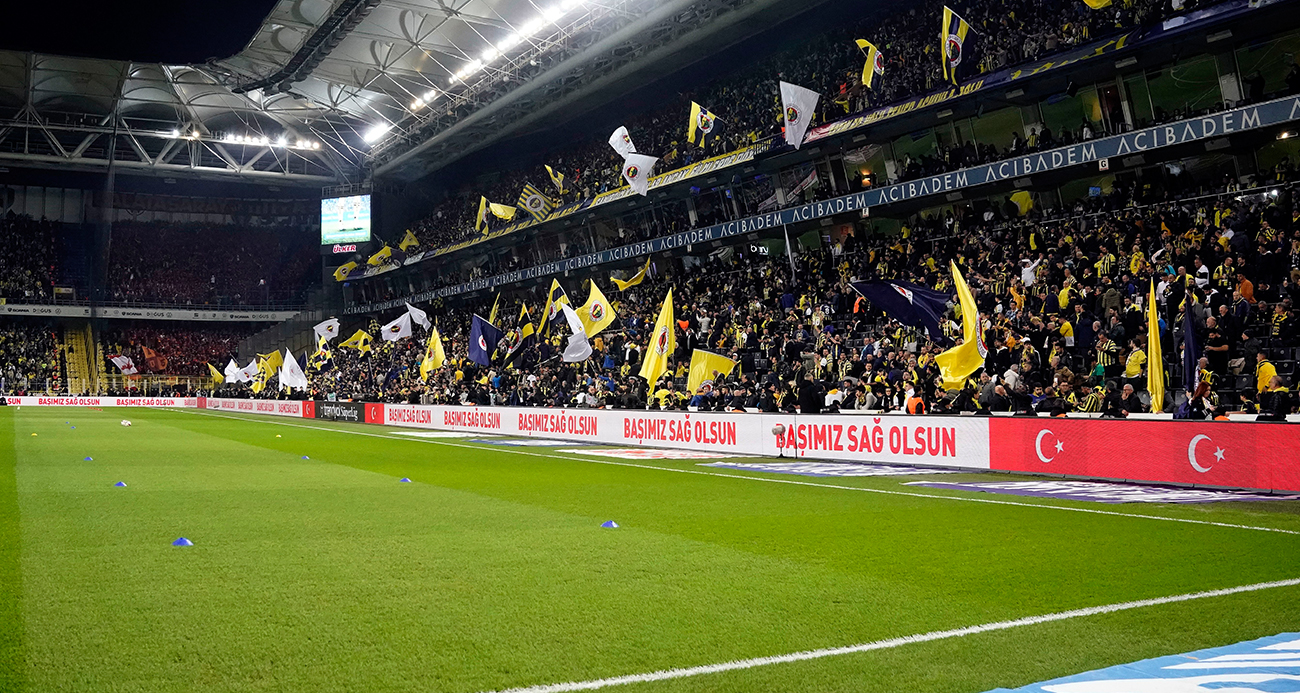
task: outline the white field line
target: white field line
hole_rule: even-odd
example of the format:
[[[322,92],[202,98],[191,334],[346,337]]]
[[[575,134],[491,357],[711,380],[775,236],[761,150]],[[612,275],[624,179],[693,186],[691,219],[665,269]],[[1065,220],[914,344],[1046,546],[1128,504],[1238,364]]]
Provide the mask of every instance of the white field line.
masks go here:
[[[535,457],[655,470],[667,472],[701,475],[766,483],[772,483],[941,500],[1012,506],[1161,521],[1298,535],[1300,531],[1277,528],[1114,511],[1058,505],[891,490],[735,474],[688,469],[681,469],[607,459],[563,456],[515,448],[501,448],[498,452]],[[166,408],[166,410],[252,422],[410,442],[456,447],[475,450],[483,450],[479,446],[434,439],[427,439],[292,423],[267,417],[252,418],[205,411]]]
[[[1300,579],[1288,579],[1229,588],[1083,608],[1055,613],[948,630],[936,631],[848,646],[812,650],[691,667],[672,669],[577,682],[569,682],[508,689],[492,693],[559,693],[600,689],[608,687],[692,677],[745,669],[895,648],[907,645],[962,637],[978,634],[1142,608],[1284,587],[1300,586]]]

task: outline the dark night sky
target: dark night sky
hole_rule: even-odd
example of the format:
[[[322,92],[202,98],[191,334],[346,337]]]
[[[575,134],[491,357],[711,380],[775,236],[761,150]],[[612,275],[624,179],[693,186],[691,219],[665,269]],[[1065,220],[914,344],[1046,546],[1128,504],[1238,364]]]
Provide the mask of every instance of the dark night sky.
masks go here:
[[[54,0],[18,0],[5,9],[4,31],[0,35],[0,49],[37,52],[51,54],[178,64],[202,62],[210,58],[222,58],[235,54],[245,46],[277,0],[173,0],[167,3],[156,0],[101,0],[97,2],[65,2]]]

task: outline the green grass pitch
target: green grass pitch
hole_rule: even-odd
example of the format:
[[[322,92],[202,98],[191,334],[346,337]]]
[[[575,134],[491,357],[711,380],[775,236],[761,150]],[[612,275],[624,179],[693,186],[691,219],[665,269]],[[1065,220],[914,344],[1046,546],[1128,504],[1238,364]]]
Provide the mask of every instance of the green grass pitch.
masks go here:
[[[615,463],[542,449],[412,439],[391,429],[288,419],[246,419],[191,411],[0,408],[0,691],[441,691],[469,693],[596,679],[842,646],[1088,607],[1300,577],[1300,535],[1130,517],[1143,514],[1300,531],[1300,506],[1290,502],[1112,506],[934,491],[919,497],[852,490],[906,490],[911,477],[828,479],[752,474],[700,467],[694,461]],[[610,688],[619,691],[889,691],[980,693],[1145,658],[1300,630],[1300,587],[1284,587],[1066,620],[874,651]],[[1100,508],[1120,515],[1062,512],[1058,506]],[[1015,500],[1007,505],[951,500],[977,497]],[[798,480],[801,484],[758,482],[755,478]],[[194,547],[170,545],[184,535]]]

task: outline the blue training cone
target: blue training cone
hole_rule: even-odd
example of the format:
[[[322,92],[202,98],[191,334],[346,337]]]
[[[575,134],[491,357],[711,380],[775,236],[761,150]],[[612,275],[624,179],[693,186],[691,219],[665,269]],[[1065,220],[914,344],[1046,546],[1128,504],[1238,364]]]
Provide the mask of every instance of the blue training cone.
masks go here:
[[[71,426],[71,429],[74,430],[75,430],[76,427],[75,426]]]
[[[114,487],[125,487],[128,485],[124,482],[120,481],[115,484],[114,483]]]
[[[84,461],[93,461],[93,458],[89,456],[88,456],[84,458]]]
[[[172,542],[172,546],[193,546],[193,544],[188,538],[182,537]]]
[[[306,460],[311,459],[308,456],[304,455],[303,457],[302,455],[302,459]]]
[[[607,521],[600,525],[603,528],[619,528],[619,524],[611,520]]]
[[[407,478],[402,478],[398,481],[404,483],[412,483],[411,479]]]

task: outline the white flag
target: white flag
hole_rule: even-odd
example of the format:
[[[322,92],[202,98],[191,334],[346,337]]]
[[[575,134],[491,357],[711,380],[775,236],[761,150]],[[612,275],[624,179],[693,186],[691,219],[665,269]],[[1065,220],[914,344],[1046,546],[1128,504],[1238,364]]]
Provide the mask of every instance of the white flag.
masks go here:
[[[132,375],[138,373],[138,370],[135,366],[132,359],[126,356],[118,355],[113,355],[108,358],[120,369],[123,375]]]
[[[652,173],[652,169],[658,158],[634,153],[626,156],[622,170],[623,176],[633,190],[644,196],[648,196],[648,183]]]
[[[782,81],[780,85],[780,90],[785,120],[785,140],[797,149],[801,146],[806,132],[813,117],[819,98],[818,93],[808,89]]]
[[[625,126],[621,126],[610,136],[609,143],[621,156],[626,157],[630,154],[636,154],[636,149]]]
[[[428,330],[432,328],[432,324],[424,310],[415,307],[408,303],[406,303],[408,313],[413,321]]]
[[[593,352],[583,325],[573,308],[566,304],[561,304],[568,324],[573,334],[569,337],[567,346],[562,354],[562,361],[568,363],[581,362],[590,357]]]
[[[394,341],[412,336],[412,320],[410,312],[403,314],[391,322],[383,326],[381,336],[383,341]]]
[[[279,380],[281,385],[296,389],[307,389],[309,386],[307,379],[301,368],[291,351],[286,348],[283,364],[278,373]]]
[[[250,360],[250,363],[242,369],[237,372],[238,377],[236,382],[252,382],[259,372],[259,370],[256,358]]]
[[[322,337],[326,337],[327,341],[331,341],[338,336],[340,327],[340,321],[336,318],[331,318],[314,326],[314,331],[318,341]]]
[[[240,368],[234,359],[231,359],[224,370],[224,376],[227,382],[239,382],[238,376]]]

